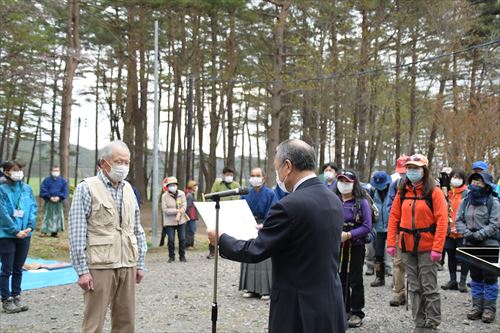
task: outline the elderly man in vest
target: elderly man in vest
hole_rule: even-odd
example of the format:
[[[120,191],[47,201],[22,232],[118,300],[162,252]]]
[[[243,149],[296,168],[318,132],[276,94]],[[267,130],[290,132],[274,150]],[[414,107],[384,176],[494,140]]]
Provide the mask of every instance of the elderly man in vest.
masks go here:
[[[120,141],[113,141],[104,147],[100,153],[99,165],[101,169],[96,176],[85,179],[76,188],[69,214],[69,232],[70,254],[73,266],[79,276],[78,284],[84,291],[84,308],[83,332],[102,332],[107,308],[111,305],[111,331],[116,332],[134,332],[135,296],[135,284],[140,283],[143,277],[144,261],[147,246],[145,234],[140,223],[140,212],[135,195],[130,184],[124,180],[128,174],[130,158],[130,152],[126,144]]]

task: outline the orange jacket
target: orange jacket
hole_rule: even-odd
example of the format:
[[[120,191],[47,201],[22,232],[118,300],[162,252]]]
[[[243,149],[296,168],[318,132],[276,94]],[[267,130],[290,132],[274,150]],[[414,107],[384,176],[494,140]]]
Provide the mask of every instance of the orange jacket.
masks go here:
[[[387,247],[396,247],[396,235],[399,235],[399,242],[398,246],[402,248],[403,238],[405,244],[406,252],[412,252],[414,245],[414,238],[413,234],[399,230],[399,227],[410,229],[418,229],[430,227],[435,223],[436,225],[436,230],[434,234],[430,232],[422,232],[418,247],[419,252],[435,251],[441,253],[443,250],[447,232],[448,218],[448,209],[446,200],[441,190],[436,187],[432,193],[433,213],[430,209],[425,200],[413,200],[414,197],[423,197],[422,186],[421,184],[414,188],[409,184],[406,189],[405,200],[401,202],[399,190],[394,200],[389,219],[387,242]]]
[[[450,224],[451,231],[449,237],[458,238],[462,238],[462,235],[456,231],[456,224],[455,226],[456,215],[460,204],[463,199],[463,192],[467,190],[467,185],[463,185],[458,188],[451,188],[448,192],[448,198],[451,210],[451,218],[452,220]]]

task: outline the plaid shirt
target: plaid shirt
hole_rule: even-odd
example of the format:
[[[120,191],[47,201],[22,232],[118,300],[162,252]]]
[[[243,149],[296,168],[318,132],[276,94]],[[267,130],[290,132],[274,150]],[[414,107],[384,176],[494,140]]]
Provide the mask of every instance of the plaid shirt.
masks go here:
[[[89,270],[85,253],[87,233],[87,222],[91,214],[91,196],[89,187],[87,182],[83,181],[78,185],[74,194],[72,204],[69,213],[69,233],[70,255],[73,266],[79,276],[83,274],[89,273]],[[137,266],[138,269],[144,269],[145,255],[147,251],[147,244],[145,234],[140,222],[140,210],[136,202],[135,213],[134,233],[137,239],[139,255]],[[117,206],[121,210],[123,195],[123,189],[126,183],[121,181],[117,189],[114,187],[108,178],[104,175],[102,171],[98,171],[98,176],[110,192]]]

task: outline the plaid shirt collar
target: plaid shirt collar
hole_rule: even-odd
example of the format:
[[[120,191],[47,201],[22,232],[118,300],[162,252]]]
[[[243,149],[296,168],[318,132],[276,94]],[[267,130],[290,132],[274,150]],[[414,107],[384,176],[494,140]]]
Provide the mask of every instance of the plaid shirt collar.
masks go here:
[[[114,185],[111,181],[104,173],[102,170],[99,170],[98,174],[96,175],[98,176],[100,180],[104,182],[106,186],[111,187],[117,190],[121,188],[125,185],[124,181],[120,181],[119,184],[118,188],[115,188]]]

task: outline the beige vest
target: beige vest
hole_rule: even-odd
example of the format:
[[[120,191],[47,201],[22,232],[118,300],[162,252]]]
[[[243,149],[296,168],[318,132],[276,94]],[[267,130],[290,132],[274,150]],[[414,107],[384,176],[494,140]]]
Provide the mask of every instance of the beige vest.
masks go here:
[[[124,267],[132,267],[136,266],[138,258],[138,250],[137,241],[134,231],[136,199],[130,184],[126,182],[123,188],[123,198],[121,212],[122,220],[120,226],[120,207],[117,207],[115,201],[106,186],[98,176],[95,176],[84,180],[89,186],[91,197],[91,203],[92,207],[90,217],[87,222],[87,238],[86,255],[89,268],[94,269],[110,269]]]

